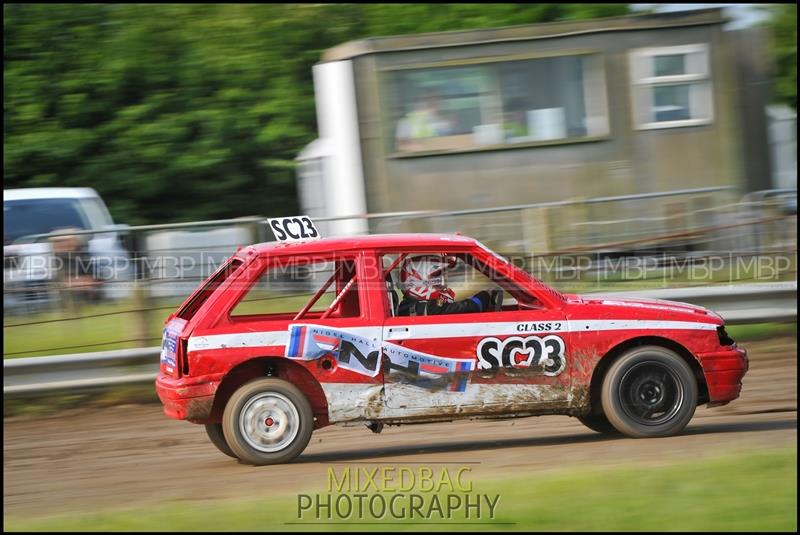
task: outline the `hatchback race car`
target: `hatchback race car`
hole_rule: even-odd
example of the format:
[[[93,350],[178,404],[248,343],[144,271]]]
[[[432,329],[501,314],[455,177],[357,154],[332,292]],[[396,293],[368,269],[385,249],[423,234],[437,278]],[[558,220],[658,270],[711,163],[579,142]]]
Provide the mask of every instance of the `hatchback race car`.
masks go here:
[[[747,354],[726,333],[722,318],[698,306],[666,301],[613,299],[560,293],[471,238],[458,235],[396,234],[263,243],[240,249],[218,269],[166,320],[156,388],[167,416],[205,425],[209,438],[220,451],[244,462],[260,465],[287,462],[305,450],[313,430],[330,425],[366,425],[377,433],[386,425],[487,418],[510,418],[552,414],[572,415],[594,431],[638,437],[662,437],[677,434],[687,425],[699,404],[723,405],[738,397],[748,365]],[[400,315],[400,299],[410,290],[401,280],[406,261],[423,256],[445,258],[450,276],[466,290],[491,287],[489,305],[469,312]]]

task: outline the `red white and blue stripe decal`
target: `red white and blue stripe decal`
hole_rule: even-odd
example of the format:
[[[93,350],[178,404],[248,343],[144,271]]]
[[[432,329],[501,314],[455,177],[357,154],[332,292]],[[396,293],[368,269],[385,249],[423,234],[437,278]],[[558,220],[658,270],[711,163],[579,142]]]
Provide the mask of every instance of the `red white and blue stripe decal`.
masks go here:
[[[307,360],[315,360],[330,355],[337,360],[338,366],[367,376],[374,377],[380,372],[380,347],[376,330],[376,336],[372,338],[357,335],[350,332],[318,325],[289,325],[289,342],[287,346],[285,356],[292,359]]]

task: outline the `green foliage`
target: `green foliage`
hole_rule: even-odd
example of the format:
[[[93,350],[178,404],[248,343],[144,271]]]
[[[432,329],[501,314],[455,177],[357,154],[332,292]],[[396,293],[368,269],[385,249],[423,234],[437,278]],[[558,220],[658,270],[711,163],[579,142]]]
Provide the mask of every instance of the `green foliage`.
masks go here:
[[[797,4],[778,4],[764,7],[772,12],[768,24],[772,33],[772,54],[775,65],[774,100],[787,104],[796,110],[797,104]]]
[[[316,135],[312,71],[323,50],[349,40],[375,36],[501,26],[626,14],[627,4],[204,4],[5,4],[4,9],[4,187],[92,186],[104,197],[116,221],[136,224],[259,215],[273,216],[297,213],[294,158]]]

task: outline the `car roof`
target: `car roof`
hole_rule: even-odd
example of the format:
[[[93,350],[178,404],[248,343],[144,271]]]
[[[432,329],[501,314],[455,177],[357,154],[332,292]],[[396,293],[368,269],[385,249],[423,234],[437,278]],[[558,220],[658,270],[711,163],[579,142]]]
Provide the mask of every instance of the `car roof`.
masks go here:
[[[259,255],[280,254],[295,254],[318,253],[334,251],[404,247],[435,247],[445,245],[452,245],[469,246],[478,244],[475,239],[455,234],[438,234],[409,233],[405,234],[379,234],[323,238],[318,240],[292,243],[272,242],[261,243],[252,245]]]
[[[50,199],[61,198],[71,198],[75,199],[82,198],[99,198],[98,194],[93,188],[81,187],[72,188],[64,187],[56,187],[52,188],[31,188],[9,189],[3,191],[3,201],[26,200]]]

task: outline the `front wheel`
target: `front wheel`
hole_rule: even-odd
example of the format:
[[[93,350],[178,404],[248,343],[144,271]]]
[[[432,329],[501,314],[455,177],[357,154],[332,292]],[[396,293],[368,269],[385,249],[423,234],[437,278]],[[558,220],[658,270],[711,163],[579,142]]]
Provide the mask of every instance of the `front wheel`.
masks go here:
[[[306,397],[297,387],[286,381],[274,378],[260,378],[247,383],[237,390],[228,401],[223,414],[222,427],[226,441],[235,455],[244,462],[259,465],[285,463],[297,457],[307,446],[314,426],[312,409]]]
[[[698,398],[698,385],[693,372],[687,363],[675,352],[660,346],[642,346],[629,351],[612,364],[603,382],[601,397],[603,412],[614,428],[631,437],[661,437],[674,435],[683,430],[694,414]]]

